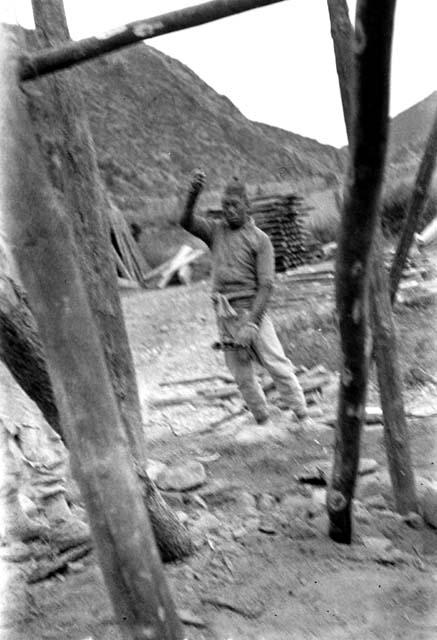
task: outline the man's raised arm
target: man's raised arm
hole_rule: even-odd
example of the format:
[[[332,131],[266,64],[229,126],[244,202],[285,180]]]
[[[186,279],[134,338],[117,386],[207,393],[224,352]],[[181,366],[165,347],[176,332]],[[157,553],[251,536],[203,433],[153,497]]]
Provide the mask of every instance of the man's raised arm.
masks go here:
[[[194,214],[194,209],[198,198],[205,184],[205,175],[201,170],[196,170],[192,177],[185,205],[180,221],[181,226],[186,230],[201,239],[209,246],[211,245],[212,235],[212,224],[200,217]]]

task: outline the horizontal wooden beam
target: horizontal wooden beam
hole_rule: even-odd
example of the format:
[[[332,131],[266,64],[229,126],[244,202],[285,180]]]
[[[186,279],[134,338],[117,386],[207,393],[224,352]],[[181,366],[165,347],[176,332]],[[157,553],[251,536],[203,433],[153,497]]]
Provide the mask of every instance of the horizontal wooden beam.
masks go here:
[[[277,3],[284,0],[213,0],[199,5],[186,8],[124,25],[100,37],[92,37],[69,43],[58,49],[44,50],[34,56],[24,57],[21,62],[20,79],[26,81],[76,65],[97,57],[137,43],[144,40],[208,23],[250,10]]]

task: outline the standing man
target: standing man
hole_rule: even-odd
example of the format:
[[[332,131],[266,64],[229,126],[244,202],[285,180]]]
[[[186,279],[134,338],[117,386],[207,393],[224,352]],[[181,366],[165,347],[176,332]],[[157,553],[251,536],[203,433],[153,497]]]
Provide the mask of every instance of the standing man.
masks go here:
[[[219,221],[208,220],[194,215],[194,207],[205,182],[204,172],[196,171],[192,179],[184,211],[180,221],[182,227],[205,242],[212,252],[212,296],[220,338],[224,350],[226,363],[232,374],[248,407],[258,424],[266,423],[270,417],[265,395],[255,375],[254,364],[255,359],[269,372],[281,397],[282,408],[293,410],[298,420],[303,424],[308,419],[307,408],[303,392],[295,375],[293,365],[285,355],[267,311],[274,285],[274,253],[272,244],[268,236],[256,226],[250,215],[250,207],[245,186],[236,177],[226,186],[222,200],[223,219]]]

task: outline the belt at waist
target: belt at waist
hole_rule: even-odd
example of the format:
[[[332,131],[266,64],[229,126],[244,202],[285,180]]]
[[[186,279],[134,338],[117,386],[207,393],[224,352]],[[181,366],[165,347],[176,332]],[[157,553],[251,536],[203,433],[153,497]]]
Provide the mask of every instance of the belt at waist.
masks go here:
[[[226,318],[237,317],[238,315],[237,313],[230,303],[232,300],[236,300],[250,297],[254,297],[255,292],[247,290],[242,290],[244,291],[232,292],[224,294],[218,292],[214,292],[211,297],[214,304],[217,315],[220,317]]]

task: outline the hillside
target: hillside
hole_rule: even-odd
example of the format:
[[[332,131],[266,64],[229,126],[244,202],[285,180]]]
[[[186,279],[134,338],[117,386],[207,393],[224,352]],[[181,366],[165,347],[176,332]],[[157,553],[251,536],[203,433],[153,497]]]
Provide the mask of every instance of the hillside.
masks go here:
[[[216,191],[236,172],[241,173],[255,192],[259,186],[282,182],[284,189],[295,189],[304,193],[334,188],[343,177],[347,156],[346,149],[339,149],[269,125],[248,120],[227,97],[218,94],[186,66],[149,46],[141,44],[91,62],[64,74],[74,73],[81,81],[102,175],[115,203],[127,214],[148,211],[152,220],[173,208],[193,169],[200,166],[207,172],[207,190]],[[397,116],[391,122],[390,161],[388,179],[391,183],[415,174],[437,104],[437,92]],[[55,144],[48,115],[42,138],[49,146]],[[34,47],[32,32],[27,32],[29,47]],[[44,80],[38,84],[44,88]]]
[[[391,173],[392,177],[401,177],[414,176],[417,170],[431,126],[437,111],[437,91],[423,100],[397,115],[391,122],[390,129],[390,137],[389,156]]]
[[[234,172],[240,172],[250,185],[257,185],[284,180],[294,186],[302,180],[323,187],[342,171],[342,154],[336,149],[299,136],[250,121],[224,96],[218,94],[186,66],[149,46],[139,45],[91,62],[74,71],[81,80],[100,165],[107,185],[119,207],[126,212],[138,210],[148,197],[174,197],[186,183],[191,171],[201,165],[208,175],[208,187],[213,190],[222,186]],[[31,46],[32,34],[27,35]]]

